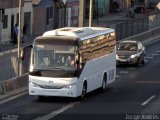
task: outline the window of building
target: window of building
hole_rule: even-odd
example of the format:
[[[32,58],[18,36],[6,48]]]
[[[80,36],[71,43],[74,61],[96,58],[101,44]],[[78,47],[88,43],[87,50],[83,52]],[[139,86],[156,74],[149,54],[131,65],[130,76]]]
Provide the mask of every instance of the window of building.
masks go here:
[[[46,18],[47,16],[46,22],[47,26],[49,23],[49,19],[53,18],[53,7],[48,7],[47,10]]]
[[[6,29],[8,26],[8,15],[4,15],[3,24],[3,29]]]
[[[49,10],[49,18],[53,18],[53,7],[50,7]]]
[[[46,17],[47,17],[46,21],[46,25],[50,24],[49,23],[49,8],[47,8],[47,12]]]
[[[19,22],[19,14],[17,14],[17,20],[16,24],[20,23]]]

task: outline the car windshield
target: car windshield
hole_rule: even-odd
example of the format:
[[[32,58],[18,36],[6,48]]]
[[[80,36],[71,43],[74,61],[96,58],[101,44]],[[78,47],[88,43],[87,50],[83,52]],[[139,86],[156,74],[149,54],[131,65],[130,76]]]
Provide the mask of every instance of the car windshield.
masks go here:
[[[67,70],[72,70],[76,68],[74,68],[75,60],[75,46],[71,45],[60,45],[44,44],[36,44],[33,49],[33,63],[34,69],[40,69],[53,70],[57,69],[62,70],[60,69]]]
[[[135,43],[120,43],[117,48],[117,50],[130,51],[137,51],[137,44]]]

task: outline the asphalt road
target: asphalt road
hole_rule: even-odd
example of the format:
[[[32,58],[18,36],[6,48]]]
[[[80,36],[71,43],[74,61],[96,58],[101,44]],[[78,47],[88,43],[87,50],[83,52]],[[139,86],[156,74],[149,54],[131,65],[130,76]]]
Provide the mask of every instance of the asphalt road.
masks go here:
[[[76,99],[63,98],[59,98],[51,97],[46,99],[46,101],[38,101],[37,97],[32,96],[24,95],[8,102],[0,104],[0,115],[1,113],[0,119],[5,120],[8,118],[16,120],[65,120],[87,120],[85,119],[92,120],[125,120],[160,120],[160,41],[159,41],[146,46],[147,55],[146,56],[146,65],[134,66],[130,65],[122,66],[117,67],[117,73],[116,80],[113,84],[109,85],[107,90],[103,93],[98,90],[94,91],[95,92],[90,93],[85,101],[80,101]]]

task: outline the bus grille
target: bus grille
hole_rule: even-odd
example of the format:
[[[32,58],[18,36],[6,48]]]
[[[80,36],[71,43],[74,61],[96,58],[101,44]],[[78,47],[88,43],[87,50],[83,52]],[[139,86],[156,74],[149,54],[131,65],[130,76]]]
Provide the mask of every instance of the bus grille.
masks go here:
[[[63,87],[58,86],[54,86],[44,85],[40,85],[38,86],[44,89],[61,89]]]

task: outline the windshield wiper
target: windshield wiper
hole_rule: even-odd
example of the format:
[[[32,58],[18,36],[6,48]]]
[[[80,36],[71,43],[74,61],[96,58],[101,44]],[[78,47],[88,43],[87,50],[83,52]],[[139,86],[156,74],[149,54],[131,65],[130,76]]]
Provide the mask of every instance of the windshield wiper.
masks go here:
[[[67,67],[61,66],[63,67],[50,67],[47,69],[51,70],[55,70],[53,69],[58,70],[66,70],[69,71],[67,70],[71,71],[75,71],[75,69],[71,67]]]

